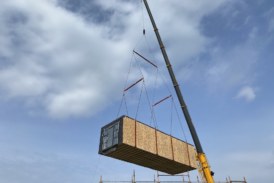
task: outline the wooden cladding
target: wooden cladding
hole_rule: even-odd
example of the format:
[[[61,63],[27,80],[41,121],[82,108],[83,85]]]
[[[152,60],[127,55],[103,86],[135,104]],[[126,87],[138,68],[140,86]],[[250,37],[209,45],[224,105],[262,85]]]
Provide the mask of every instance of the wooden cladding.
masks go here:
[[[126,116],[123,116],[105,126],[101,130],[101,134],[99,150],[99,154],[107,156],[149,168],[171,174],[177,174],[192,170],[197,168],[196,157],[196,151],[193,146],[183,141],[166,134],[162,132]]]

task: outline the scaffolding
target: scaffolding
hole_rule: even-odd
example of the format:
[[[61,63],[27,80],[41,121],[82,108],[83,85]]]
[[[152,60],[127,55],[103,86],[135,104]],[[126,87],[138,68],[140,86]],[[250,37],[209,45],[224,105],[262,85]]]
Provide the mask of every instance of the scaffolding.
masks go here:
[[[136,178],[135,171],[133,171],[132,179],[129,181],[119,181],[103,180],[103,178],[101,175],[100,178],[99,183],[206,183],[201,181],[197,175],[197,180],[195,181],[191,181],[190,178],[189,174],[168,175],[166,174],[159,174],[157,170],[157,172],[156,178],[154,175],[154,180],[152,181],[136,181]],[[247,178],[243,177],[243,180],[233,180],[229,177],[224,181],[215,181],[215,183],[247,183],[246,179]],[[167,180],[162,181],[161,182],[160,177],[169,177],[167,176],[174,177],[181,177],[181,180],[175,181],[165,181]]]

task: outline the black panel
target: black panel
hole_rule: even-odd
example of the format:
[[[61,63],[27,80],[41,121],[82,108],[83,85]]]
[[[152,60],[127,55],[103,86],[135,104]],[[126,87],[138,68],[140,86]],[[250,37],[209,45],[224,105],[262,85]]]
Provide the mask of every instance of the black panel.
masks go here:
[[[106,154],[103,152],[105,152],[114,147],[118,146],[122,141],[122,120],[124,116],[122,116],[117,119],[101,128],[100,142],[99,147],[99,154]]]

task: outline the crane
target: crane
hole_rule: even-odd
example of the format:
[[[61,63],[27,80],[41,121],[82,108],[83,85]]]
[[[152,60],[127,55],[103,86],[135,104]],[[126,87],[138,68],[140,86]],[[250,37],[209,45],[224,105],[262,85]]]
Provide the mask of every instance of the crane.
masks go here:
[[[207,183],[214,183],[214,179],[213,177],[214,173],[212,172],[207,159],[206,155],[203,150],[202,146],[199,139],[195,128],[188,110],[187,106],[185,102],[180,88],[176,78],[170,62],[164,45],[157,27],[152,14],[149,6],[147,0],[143,0],[145,6],[151,22],[158,41],[163,57],[174,87],[181,108],[185,118],[192,137],[195,146],[197,151],[197,159],[201,167],[200,172],[200,173],[202,177],[206,182]]]

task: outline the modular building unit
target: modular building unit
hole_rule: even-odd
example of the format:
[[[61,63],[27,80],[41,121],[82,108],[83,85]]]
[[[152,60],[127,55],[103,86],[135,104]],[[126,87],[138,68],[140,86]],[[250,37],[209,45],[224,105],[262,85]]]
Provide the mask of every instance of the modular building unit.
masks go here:
[[[107,156],[121,160],[139,165],[170,174],[177,174],[192,170],[197,168],[196,157],[196,151],[193,146],[183,141],[173,137],[140,122],[126,116],[122,116],[102,128],[99,149],[99,154]]]

